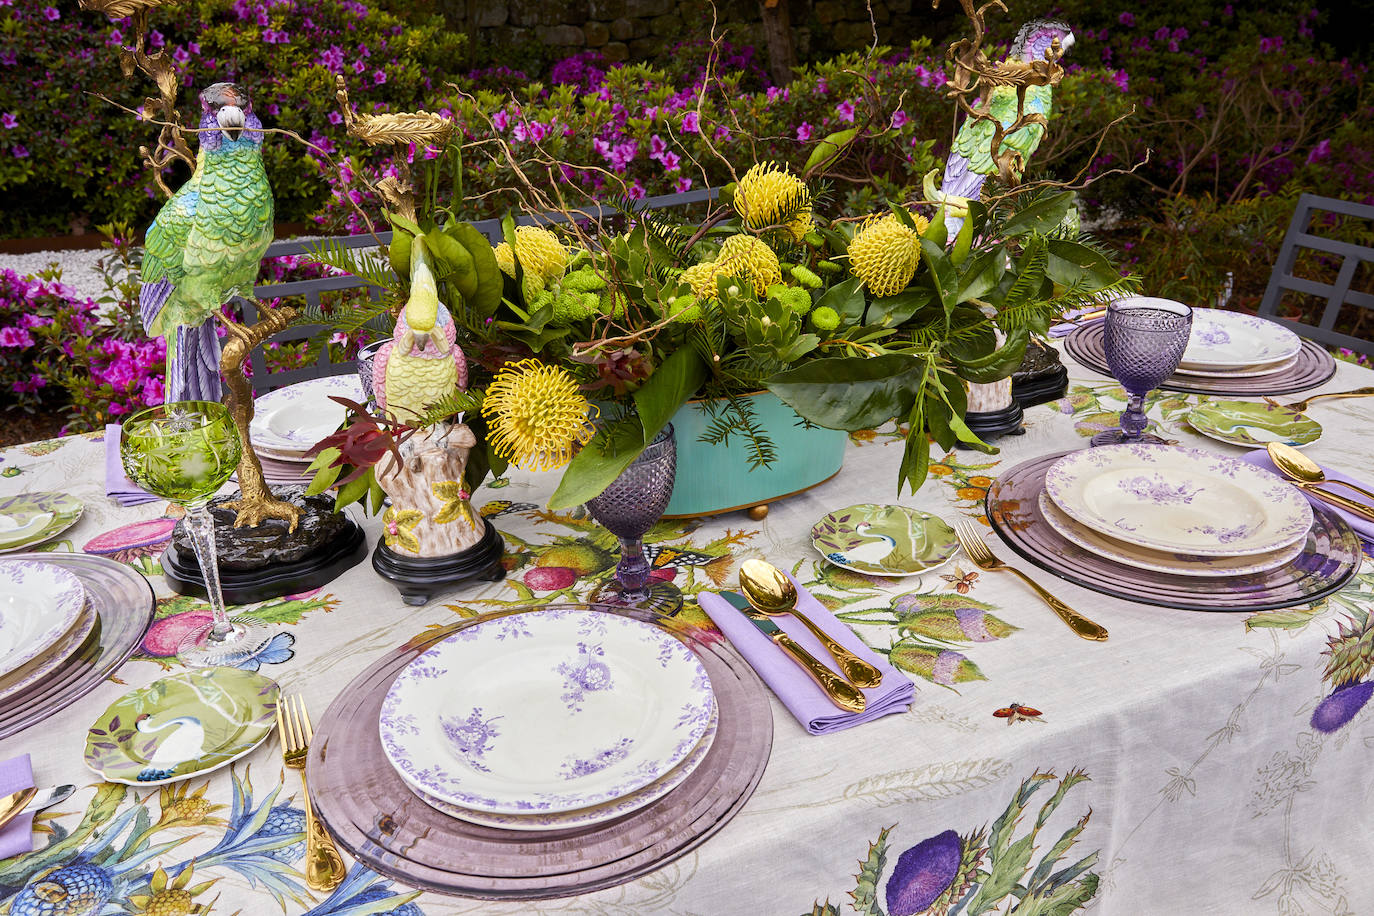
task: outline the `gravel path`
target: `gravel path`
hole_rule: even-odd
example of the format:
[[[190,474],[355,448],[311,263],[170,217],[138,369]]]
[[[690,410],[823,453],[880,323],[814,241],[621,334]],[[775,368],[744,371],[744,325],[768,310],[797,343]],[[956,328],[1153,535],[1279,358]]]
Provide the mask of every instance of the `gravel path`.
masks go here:
[[[0,270],[10,269],[22,275],[31,275],[55,262],[61,266],[63,282],[75,289],[79,295],[96,299],[105,292],[103,279],[96,268],[96,262],[106,252],[102,249],[77,249],[61,251],[47,251],[22,254],[0,254]]]

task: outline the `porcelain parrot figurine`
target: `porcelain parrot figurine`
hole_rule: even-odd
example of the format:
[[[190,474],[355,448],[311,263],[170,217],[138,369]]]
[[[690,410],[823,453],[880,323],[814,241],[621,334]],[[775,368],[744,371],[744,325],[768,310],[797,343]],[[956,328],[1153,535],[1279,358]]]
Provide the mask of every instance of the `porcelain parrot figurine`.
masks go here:
[[[926,177],[926,198],[947,203],[946,224],[951,237],[958,233],[968,201],[978,199],[987,176],[999,173],[999,165],[993,158],[992,143],[995,131],[993,121],[970,117],[962,124],[946,163],[940,192],[933,189],[933,173]],[[1027,22],[1019,31],[1006,60],[1024,65],[1042,62],[1055,39],[1059,39],[1061,56],[1076,42],[1071,27],[1059,20],[1040,18]],[[1005,130],[1018,119],[1018,92],[1014,85],[998,82],[995,69],[986,81],[992,88],[982,109],[997,119]],[[1002,150],[1010,149],[1020,164],[1012,170],[1017,179],[1045,134],[1044,123],[1030,123],[1007,133],[1002,139]],[[1025,87],[1024,112],[1050,116],[1054,86],[1033,83]]]
[[[147,230],[140,307],[146,332],[167,339],[167,400],[220,400],[220,346],[214,318],[224,303],[237,294],[250,298],[261,258],[272,240],[274,203],[260,151],[264,136],[246,91],[234,84],[220,81],[200,92],[202,111],[196,167],[190,179],[166,203]]]
[[[393,331],[393,340],[383,345],[374,361],[374,392],[380,409],[391,413],[403,422],[423,415],[428,407],[455,392],[466,389],[468,376],[465,355],[456,344],[456,327],[448,310],[439,300],[431,255],[423,238],[415,238],[412,245],[411,260],[410,295]]]

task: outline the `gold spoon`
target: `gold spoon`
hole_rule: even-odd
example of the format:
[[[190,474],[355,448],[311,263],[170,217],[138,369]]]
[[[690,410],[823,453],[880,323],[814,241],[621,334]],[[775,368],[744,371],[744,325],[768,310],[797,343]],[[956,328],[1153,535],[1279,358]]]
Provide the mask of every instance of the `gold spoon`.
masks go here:
[[[1268,444],[1266,448],[1275,465],[1288,477],[1314,487],[1324,483],[1334,485],[1339,484],[1374,500],[1374,492],[1349,482],[1328,479],[1320,466],[1298,450],[1283,443],[1274,442]]]
[[[835,660],[842,675],[854,685],[861,688],[875,687],[881,683],[882,673],[874,666],[858,657],[827,634],[796,608],[797,592],[791,580],[773,565],[759,559],[749,559],[742,564],[739,575],[741,589],[751,604],[766,616],[782,616],[790,614],[802,622],[823,645]]]

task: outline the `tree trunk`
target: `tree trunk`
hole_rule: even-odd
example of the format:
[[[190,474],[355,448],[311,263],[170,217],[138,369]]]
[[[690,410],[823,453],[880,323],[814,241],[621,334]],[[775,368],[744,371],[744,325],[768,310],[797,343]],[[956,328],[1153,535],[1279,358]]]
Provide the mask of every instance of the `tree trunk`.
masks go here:
[[[795,65],[795,51],[791,28],[788,0],[760,0],[763,27],[768,53],[771,78],[779,86],[786,86],[792,80],[792,69]]]
[[[460,496],[468,454],[477,441],[467,425],[458,424],[447,429],[436,427],[416,434],[401,445],[402,464],[396,469],[394,457],[385,460],[377,467],[377,481],[393,502],[384,521],[387,545],[402,555],[429,557],[449,556],[470,548],[481,540],[486,526],[482,517],[472,511],[467,499]]]

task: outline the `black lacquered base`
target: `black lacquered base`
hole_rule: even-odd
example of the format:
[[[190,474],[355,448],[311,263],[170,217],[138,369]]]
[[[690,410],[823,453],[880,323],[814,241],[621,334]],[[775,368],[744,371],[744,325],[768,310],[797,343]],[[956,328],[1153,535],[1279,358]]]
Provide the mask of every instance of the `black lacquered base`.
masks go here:
[[[405,603],[418,606],[427,603],[430,599],[456,585],[473,579],[490,582],[504,578],[505,571],[500,562],[504,551],[504,539],[488,521],[482,539],[476,544],[462,552],[440,557],[407,557],[392,550],[383,542],[378,543],[372,554],[372,564],[377,573],[396,587]]]
[[[1005,435],[1020,435],[1024,433],[1023,422],[1024,412],[1020,404],[1014,400],[1009,406],[999,411],[968,413],[964,419],[970,430],[985,442]],[[960,448],[972,447],[960,442],[956,444]]]
[[[239,605],[259,602],[286,595],[309,591],[324,586],[363,560],[366,555],[366,542],[362,529],[349,518],[344,533],[310,554],[291,562],[276,562],[267,557],[262,567],[255,569],[232,569],[221,566],[220,576],[225,604]],[[194,553],[181,551],[170,545],[163,553],[160,560],[166,583],[176,593],[205,598],[206,594],[204,578]]]
[[[1012,398],[1024,409],[1057,400],[1065,396],[1068,389],[1068,372],[1064,365],[1060,364],[1044,372],[1023,377],[1019,373],[1013,376]]]

